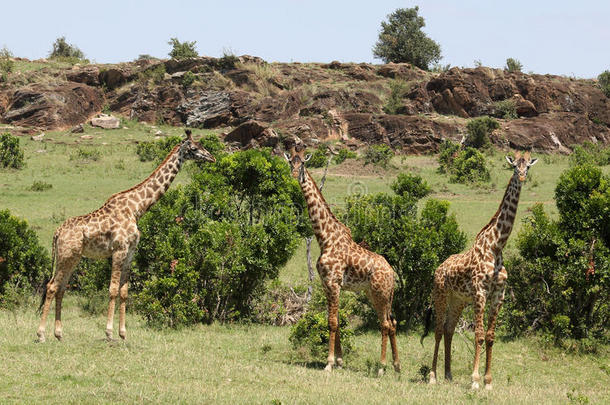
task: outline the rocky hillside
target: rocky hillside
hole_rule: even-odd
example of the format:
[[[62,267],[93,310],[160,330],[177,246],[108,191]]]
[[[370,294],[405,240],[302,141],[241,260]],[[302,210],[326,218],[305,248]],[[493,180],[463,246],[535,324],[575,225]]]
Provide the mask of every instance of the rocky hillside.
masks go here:
[[[385,143],[404,153],[427,153],[436,151],[443,139],[460,140],[468,118],[484,115],[497,116],[502,125],[492,136],[497,145],[539,150],[569,152],[569,146],[587,141],[610,144],[610,99],[601,92],[594,81],[547,75],[531,75],[481,67],[470,69],[453,68],[443,73],[425,72],[407,64],[372,65],[368,64],[268,63],[256,57],[242,56],[238,58],[199,58],[184,60],[144,60],[116,65],[94,65],[63,67],[43,61],[18,61],[27,68],[11,74],[7,82],[0,84],[0,122],[14,132],[34,132],[42,130],[67,129],[88,121],[103,110],[141,121],[205,128],[226,127],[225,140],[242,147],[275,146],[282,137],[297,136],[309,144],[331,140],[340,141],[353,148],[370,143]],[[518,117],[504,119],[507,103]],[[393,89],[394,93],[392,108],[387,108]]]

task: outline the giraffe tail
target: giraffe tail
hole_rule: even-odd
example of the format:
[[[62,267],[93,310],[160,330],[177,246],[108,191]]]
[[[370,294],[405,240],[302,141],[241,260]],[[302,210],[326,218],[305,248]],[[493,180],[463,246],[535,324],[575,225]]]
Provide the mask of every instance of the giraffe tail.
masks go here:
[[[432,317],[433,311],[432,306],[429,306],[426,310],[424,318],[424,332],[421,337],[420,340],[420,344],[423,345],[423,341],[426,336],[428,335],[432,321]]]
[[[47,291],[47,284],[54,278],[55,272],[55,267],[56,255],[57,245],[58,233],[56,232],[53,237],[51,257],[51,277],[47,277],[44,281],[42,287],[43,291],[40,303],[37,312],[40,313],[46,299]]]

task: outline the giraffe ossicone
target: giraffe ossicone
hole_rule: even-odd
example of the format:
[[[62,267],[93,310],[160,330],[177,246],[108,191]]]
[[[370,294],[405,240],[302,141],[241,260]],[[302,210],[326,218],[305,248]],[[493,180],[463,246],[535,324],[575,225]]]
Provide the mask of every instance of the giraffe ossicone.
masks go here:
[[[329,352],[325,369],[330,372],[333,367],[343,365],[342,352],[338,322],[339,297],[341,289],[365,292],[376,311],[381,324],[382,339],[381,348],[381,360],[382,368],[378,371],[381,376],[385,368],[387,341],[389,336],[392,352],[394,370],[400,372],[400,366],[396,338],[396,322],[391,313],[391,309],[394,291],[394,270],[382,256],[370,251],[354,242],[349,228],[343,224],[335,217],[312,177],[305,167],[306,158],[302,144],[290,149],[290,153],[284,155],[290,165],[292,176],[298,180],[306,200],[309,215],[314,233],[319,244],[321,253],[316,266],[326,295],[328,307],[329,341]]]
[[[490,390],[492,380],[491,373],[492,351],[495,335],[495,326],[498,314],[504,299],[505,282],[507,278],[507,272],[503,264],[502,251],[512,230],[517,210],[522,183],[526,178],[529,168],[536,163],[538,159],[532,159],[529,151],[522,154],[517,152],[514,159],[505,157],[514,170],[499,208],[488,224],[483,227],[476,237],[473,246],[466,252],[450,256],[435,270],[432,297],[433,307],[436,315],[435,332],[435,343],[432,366],[429,377],[430,384],[436,383],[438,377],[436,373],[438,353],[440,342],[444,336],[445,378],[451,381],[451,344],[456,325],[465,306],[471,303],[474,305],[475,321],[475,350],[472,379],[472,389],[478,389],[480,384],[479,361],[482,342],[486,342],[486,365],[484,378],[485,388]],[[485,332],[483,318],[487,301],[489,308],[487,331]],[[425,331],[422,340],[427,334],[431,312],[428,312]]]
[[[106,333],[107,339],[112,339],[116,296],[120,296],[119,319],[119,334],[121,338],[126,339],[125,310],[128,293],[128,281],[131,261],[136,250],[140,235],[137,225],[139,218],[165,193],[186,160],[195,160],[215,162],[214,156],[192,138],[191,130],[186,130],[186,138],[175,146],[160,165],[142,182],[131,188],[113,195],[98,209],[88,214],[71,218],[65,221],[55,232],[52,245],[52,264],[56,263],[52,278],[47,284],[41,303],[42,314],[37,333],[39,342],[44,342],[46,322],[52,299],[56,299],[55,312],[55,336],[60,341],[63,336],[61,318],[62,299],[69,279],[75,267],[82,257],[98,259],[112,257],[112,271],[109,292],[109,301]]]

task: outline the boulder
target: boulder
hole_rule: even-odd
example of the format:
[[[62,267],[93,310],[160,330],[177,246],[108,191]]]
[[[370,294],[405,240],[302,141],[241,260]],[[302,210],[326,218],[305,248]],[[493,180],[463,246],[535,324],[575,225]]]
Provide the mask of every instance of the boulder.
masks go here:
[[[38,128],[46,130],[69,128],[88,119],[100,110],[104,99],[102,94],[98,89],[79,83],[67,82],[59,84],[34,84],[22,87],[13,92],[9,97],[9,103],[2,117],[2,121],[8,123],[19,126]]]
[[[31,136],[31,139],[34,141],[42,141],[45,135],[45,133],[41,133],[41,134],[35,136]]]
[[[238,143],[240,147],[254,147],[258,146],[269,147],[273,147],[277,145],[279,141],[279,136],[274,130],[254,120],[250,120],[242,124],[226,135],[224,139],[227,142],[233,142]]]
[[[92,86],[99,86],[100,82],[99,76],[101,72],[97,66],[86,66],[84,67],[75,67],[71,69],[66,72],[66,79],[69,81],[86,84]]]
[[[127,82],[128,76],[127,72],[125,70],[117,68],[109,68],[100,71],[99,76],[99,82],[104,85],[110,90],[114,89],[122,85]]]
[[[84,131],[84,126],[82,123],[77,125],[71,129],[71,133],[83,133]]]
[[[91,125],[95,127],[99,127],[105,129],[116,129],[120,127],[120,120],[113,116],[105,114],[101,114],[90,121]]]

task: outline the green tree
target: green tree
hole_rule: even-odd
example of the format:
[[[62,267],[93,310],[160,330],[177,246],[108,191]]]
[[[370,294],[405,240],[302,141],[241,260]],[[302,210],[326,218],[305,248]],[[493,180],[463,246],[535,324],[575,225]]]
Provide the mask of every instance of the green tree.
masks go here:
[[[601,89],[607,97],[610,97],[610,70],[606,70],[599,75],[597,79],[598,79],[598,83]]]
[[[131,279],[136,296],[135,301],[137,309],[152,324],[172,326],[217,320],[224,321],[248,316],[252,309],[253,297],[265,291],[265,281],[277,278],[280,267],[284,265],[295,250],[302,235],[311,232],[306,214],[302,214],[305,206],[298,184],[290,175],[288,167],[282,159],[274,156],[267,150],[251,150],[228,154],[213,148],[223,144],[214,136],[202,140],[203,146],[216,156],[217,163],[193,169],[192,182],[188,185],[171,190],[142,218],[139,224],[142,234],[136,258],[137,266]]]
[[[172,46],[172,48],[168,55],[173,59],[178,59],[176,60],[199,57],[196,49],[196,41],[187,41],[181,42],[176,38],[170,38],[170,41],[167,43]]]
[[[13,54],[4,46],[0,51],[0,81],[6,81],[10,73],[14,70],[14,66],[15,62],[12,60]]]
[[[482,117],[479,117],[469,120],[466,127],[467,131],[467,135],[464,144],[465,146],[480,149],[485,149],[491,146],[490,134],[496,129],[501,128],[497,120],[487,116]]]
[[[506,70],[510,72],[521,72],[522,70],[523,64],[522,66],[521,62],[516,59],[512,58],[508,58],[506,61],[505,71]]]
[[[424,18],[418,15],[419,8],[417,6],[413,8],[401,8],[396,10],[387,17],[387,21],[381,23],[381,30],[378,40],[373,49],[374,56],[381,59],[386,63],[393,62],[405,62],[410,63],[422,69],[427,70],[431,64],[438,62],[441,58],[441,52],[440,45],[426,35],[422,30],[425,25]]]
[[[67,42],[64,35],[56,39],[52,46],[52,49],[49,55],[50,58],[64,58],[83,59],[85,56],[83,52],[76,46]]]
[[[23,167],[24,163],[24,153],[20,145],[20,139],[8,133],[4,133],[0,135],[0,168],[10,168],[19,169]]]

